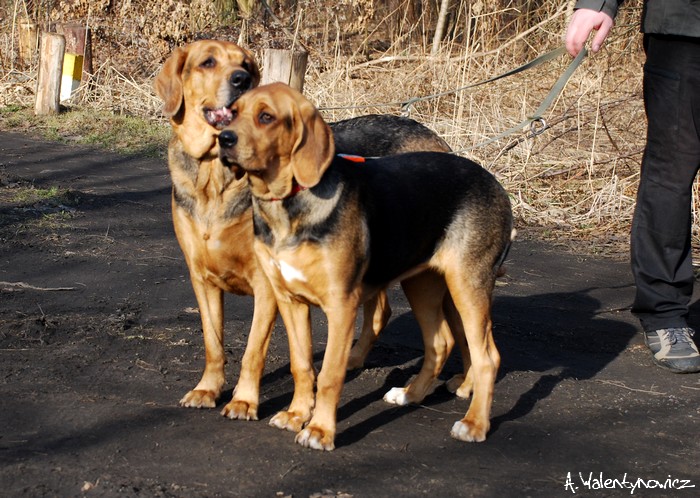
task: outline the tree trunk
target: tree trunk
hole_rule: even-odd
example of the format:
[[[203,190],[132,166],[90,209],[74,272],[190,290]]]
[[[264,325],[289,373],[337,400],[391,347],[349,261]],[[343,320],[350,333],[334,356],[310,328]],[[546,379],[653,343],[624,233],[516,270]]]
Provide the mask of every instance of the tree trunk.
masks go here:
[[[449,0],[441,0],[440,10],[439,13],[431,51],[431,55],[435,55],[438,53],[440,44],[444,36],[447,23],[448,10],[449,6]]]

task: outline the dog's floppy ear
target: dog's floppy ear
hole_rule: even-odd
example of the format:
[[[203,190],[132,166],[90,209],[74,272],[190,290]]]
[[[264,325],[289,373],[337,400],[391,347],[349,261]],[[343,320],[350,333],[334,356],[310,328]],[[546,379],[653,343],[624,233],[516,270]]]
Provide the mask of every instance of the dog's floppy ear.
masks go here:
[[[156,93],[164,102],[164,106],[163,111],[166,116],[171,117],[177,114],[183,103],[184,96],[183,91],[182,72],[188,53],[186,48],[177,47],[165,62],[161,70],[154,80],[154,88]]]
[[[330,128],[323,119],[317,109],[307,100],[300,96],[294,104],[296,108],[294,113],[294,132],[296,136],[294,147],[291,154],[292,170],[297,181],[301,186],[310,188],[318,184],[325,171],[332,161],[335,153],[335,147],[332,132]]]
[[[245,54],[244,67],[251,77],[252,83],[250,88],[255,88],[260,84],[261,78],[260,69],[255,61],[255,57],[251,51],[243,47],[239,47],[241,51]]]

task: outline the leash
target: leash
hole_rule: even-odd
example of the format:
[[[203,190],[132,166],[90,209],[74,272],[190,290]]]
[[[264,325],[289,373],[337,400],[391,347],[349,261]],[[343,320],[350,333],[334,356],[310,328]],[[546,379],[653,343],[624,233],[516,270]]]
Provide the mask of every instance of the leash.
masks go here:
[[[571,75],[575,72],[587,54],[586,47],[582,49],[555,83],[534,114],[516,125],[508,129],[494,137],[474,146],[456,151],[453,153],[468,152],[492,143],[501,139],[529,125],[530,127],[530,136],[534,137],[543,133],[548,127],[546,122],[542,116],[549,107],[562,91]],[[562,47],[557,50],[563,53],[566,49]]]
[[[530,137],[534,137],[543,133],[549,127],[542,116],[549,107],[562,91],[570,77],[574,73],[588,53],[585,46],[574,59],[553,86],[534,114],[516,125],[506,130],[494,137],[471,147],[454,151],[454,153],[468,152],[495,142],[529,125],[530,129]],[[421,97],[415,97],[403,102],[347,107],[320,107],[319,110],[334,110],[371,108],[391,106],[401,106],[402,114],[408,116],[413,105],[418,103],[470,89],[508,77],[538,66],[554,59],[566,53],[566,48],[562,46],[539,56],[524,64],[499,75],[451,90]]]
[[[413,97],[405,101],[386,103],[371,104],[356,106],[318,107],[321,111],[337,110],[360,109],[383,107],[390,107],[399,106],[403,114],[408,116],[413,105],[417,103],[434,99],[463,91],[502,79],[519,73],[538,66],[544,63],[554,59],[566,53],[566,48],[562,46],[539,56],[532,60],[516,68],[509,70],[504,73],[464,86],[438,93],[421,97]]]
[[[410,109],[414,104],[467,90],[508,77],[538,66],[562,55],[567,52],[565,47],[560,47],[541,55],[530,61],[520,66],[499,75],[495,76],[464,86],[455,89],[434,94],[422,97],[414,97],[401,104],[402,111],[407,117],[410,112]]]

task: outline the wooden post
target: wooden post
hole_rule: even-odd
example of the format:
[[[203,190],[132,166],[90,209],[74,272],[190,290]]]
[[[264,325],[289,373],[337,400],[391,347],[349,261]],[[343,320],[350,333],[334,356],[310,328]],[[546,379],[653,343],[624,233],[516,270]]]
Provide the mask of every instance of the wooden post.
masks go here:
[[[63,59],[65,51],[65,38],[61,35],[43,32],[41,38],[40,56],[38,72],[37,93],[35,108],[35,114],[39,115],[48,114],[55,114],[59,112],[59,99],[62,74]]]
[[[267,49],[264,54],[263,61],[262,80],[262,84],[274,82],[282,82],[287,84],[299,91],[303,93],[303,87],[308,55],[306,51],[298,51],[274,49]]]
[[[19,51],[20,59],[24,62],[30,64],[33,62],[38,46],[38,31],[37,24],[27,20],[22,20],[19,25],[20,33],[19,42]]]
[[[56,32],[63,35],[66,41],[66,45],[65,52],[83,57],[82,70],[82,79],[84,80],[93,73],[92,49],[91,38],[91,31],[85,26],[81,24],[73,22],[61,23],[56,25]]]

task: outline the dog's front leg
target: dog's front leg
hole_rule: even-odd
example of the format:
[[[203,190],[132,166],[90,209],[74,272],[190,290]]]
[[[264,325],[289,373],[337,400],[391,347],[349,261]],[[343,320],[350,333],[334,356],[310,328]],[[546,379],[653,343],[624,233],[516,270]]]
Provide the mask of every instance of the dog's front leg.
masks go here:
[[[225,355],[223,343],[223,291],[210,283],[193,275],[192,282],[199,308],[202,326],[205,349],[205,368],[201,379],[195,388],[187,393],[180,401],[180,405],[184,407],[203,408],[212,408],[216,406],[216,402],[220,395],[225,381],[224,367],[225,363]]]
[[[307,421],[311,418],[311,414],[314,407],[314,396],[313,389],[315,377],[313,361],[310,308],[305,304],[284,298],[277,301],[287,331],[289,344],[291,372],[294,380],[294,393],[292,401],[288,409],[277,413],[270,421],[271,426],[295,432],[299,432]]]
[[[335,448],[334,441],[336,429],[336,414],[345,377],[348,359],[354,333],[354,326],[359,303],[348,296],[342,304],[329,309],[325,309],[328,320],[328,339],[321,370],[318,377],[317,386],[316,405],[313,416],[308,425],[296,437],[295,441],[303,446],[315,449],[329,451]]]
[[[259,389],[262,375],[264,370],[265,360],[277,312],[277,303],[272,289],[267,278],[261,275],[260,282],[255,286],[253,320],[245,352],[243,357],[239,379],[233,394],[233,399],[222,409],[222,415],[231,419],[248,420],[258,420]]]

